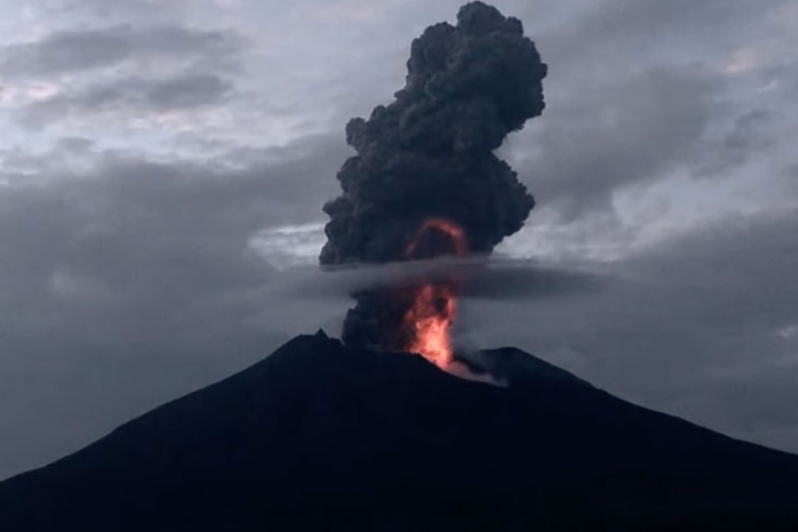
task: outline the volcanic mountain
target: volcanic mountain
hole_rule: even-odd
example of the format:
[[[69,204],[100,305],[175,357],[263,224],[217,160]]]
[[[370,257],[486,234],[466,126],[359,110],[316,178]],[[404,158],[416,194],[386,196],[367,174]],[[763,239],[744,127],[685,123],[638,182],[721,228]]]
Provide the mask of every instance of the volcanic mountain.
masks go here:
[[[296,337],[267,358],[239,374],[163,406],[124,425],[96,443],[49,466],[0,483],[0,530],[6,532],[178,532],[280,530],[538,530],[798,530],[798,457],[735,440],[613,397],[571,374],[514,348],[484,351],[470,357],[470,366],[489,370],[499,385],[462,379],[442,371],[420,356],[349,347],[322,334]]]

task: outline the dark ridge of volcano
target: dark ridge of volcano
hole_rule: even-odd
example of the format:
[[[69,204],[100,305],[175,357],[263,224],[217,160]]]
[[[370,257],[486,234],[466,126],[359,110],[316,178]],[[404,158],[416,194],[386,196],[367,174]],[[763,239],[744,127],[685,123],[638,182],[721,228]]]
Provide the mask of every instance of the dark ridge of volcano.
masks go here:
[[[418,356],[377,352],[343,345],[321,334],[295,338],[265,360],[230,378],[165,405],[125,425],[89,447],[51,465],[0,483],[0,530],[12,532],[175,532],[293,530],[537,530],[705,530],[798,530],[798,457],[741,442],[618,399],[574,376],[518,350],[508,348],[475,355],[471,363],[486,366],[510,382],[505,388],[460,379],[442,372]]]

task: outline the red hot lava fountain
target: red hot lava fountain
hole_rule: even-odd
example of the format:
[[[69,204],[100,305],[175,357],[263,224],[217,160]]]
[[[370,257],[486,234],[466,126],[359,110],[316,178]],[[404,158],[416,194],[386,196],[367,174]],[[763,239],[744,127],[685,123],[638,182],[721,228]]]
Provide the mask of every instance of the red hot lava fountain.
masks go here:
[[[453,363],[453,352],[450,334],[450,330],[455,318],[460,287],[458,279],[453,275],[446,280],[424,281],[408,289],[409,306],[403,317],[403,327],[407,332],[408,343],[404,350],[420,354],[442,369],[446,369]],[[446,255],[464,256],[468,251],[468,241],[464,231],[459,225],[444,219],[434,218],[426,221],[420,228],[405,251],[409,259],[423,259]]]

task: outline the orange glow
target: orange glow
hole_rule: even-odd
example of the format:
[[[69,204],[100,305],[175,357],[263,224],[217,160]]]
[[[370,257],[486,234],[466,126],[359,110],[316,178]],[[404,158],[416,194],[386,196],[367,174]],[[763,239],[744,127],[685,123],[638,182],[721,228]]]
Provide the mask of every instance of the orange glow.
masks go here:
[[[453,278],[442,281],[428,281],[410,289],[411,303],[404,316],[404,325],[408,333],[409,341],[405,350],[420,354],[442,369],[448,368],[453,363],[453,352],[450,335],[450,331],[455,319],[459,286],[457,279]],[[408,257],[415,258],[418,250],[425,241],[435,236],[444,236],[447,250],[434,250],[433,255],[440,255],[448,252],[459,256],[465,255],[468,251],[468,243],[464,230],[453,222],[443,219],[434,218],[426,221],[418,231],[406,250]]]
[[[448,220],[440,218],[433,218],[424,222],[417,232],[414,238],[407,247],[406,253],[408,257],[413,258],[424,239],[433,232],[437,232],[448,237],[452,246],[452,254],[459,256],[464,256],[468,251],[469,244],[464,230],[458,225]]]
[[[453,283],[427,283],[417,289],[412,305],[405,315],[405,320],[412,332],[412,338],[407,348],[408,351],[421,354],[431,362],[444,369],[450,365],[453,359],[453,353],[450,336],[450,329],[455,319],[457,296],[457,290]]]

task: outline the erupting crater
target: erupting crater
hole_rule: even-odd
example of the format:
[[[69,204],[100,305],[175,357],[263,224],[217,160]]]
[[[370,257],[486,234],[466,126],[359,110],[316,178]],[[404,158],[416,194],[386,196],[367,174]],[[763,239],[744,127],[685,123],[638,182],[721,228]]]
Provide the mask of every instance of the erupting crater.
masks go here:
[[[330,220],[325,227],[327,240],[319,256],[321,265],[388,264],[449,256],[489,255],[504,238],[520,230],[536,202],[514,170],[495,153],[510,133],[521,130],[529,119],[541,115],[545,107],[542,83],[548,72],[533,41],[524,35],[523,24],[517,18],[504,16],[498,9],[479,1],[466,3],[458,12],[456,24],[443,23],[430,26],[412,43],[405,84],[387,105],[377,105],[368,118],[355,117],[346,124],[346,141],[357,153],[345,161],[336,176],[342,192],[323,206]],[[457,270],[447,274],[424,275],[396,286],[376,286],[352,290],[355,305],[347,313],[340,336],[346,345],[368,347],[387,351],[419,353],[451,373],[455,365],[449,333],[455,318],[461,282]]]
[[[406,332],[407,344],[402,350],[420,354],[442,369],[448,369],[452,364],[454,359],[451,338],[451,328],[455,319],[460,288],[460,282],[455,274],[451,273],[443,280],[426,280],[405,290],[410,304],[403,316],[402,327]],[[439,257],[446,255],[465,256],[468,252],[468,240],[462,227],[448,220],[440,218],[433,218],[424,222],[406,249],[407,259],[414,260]]]

